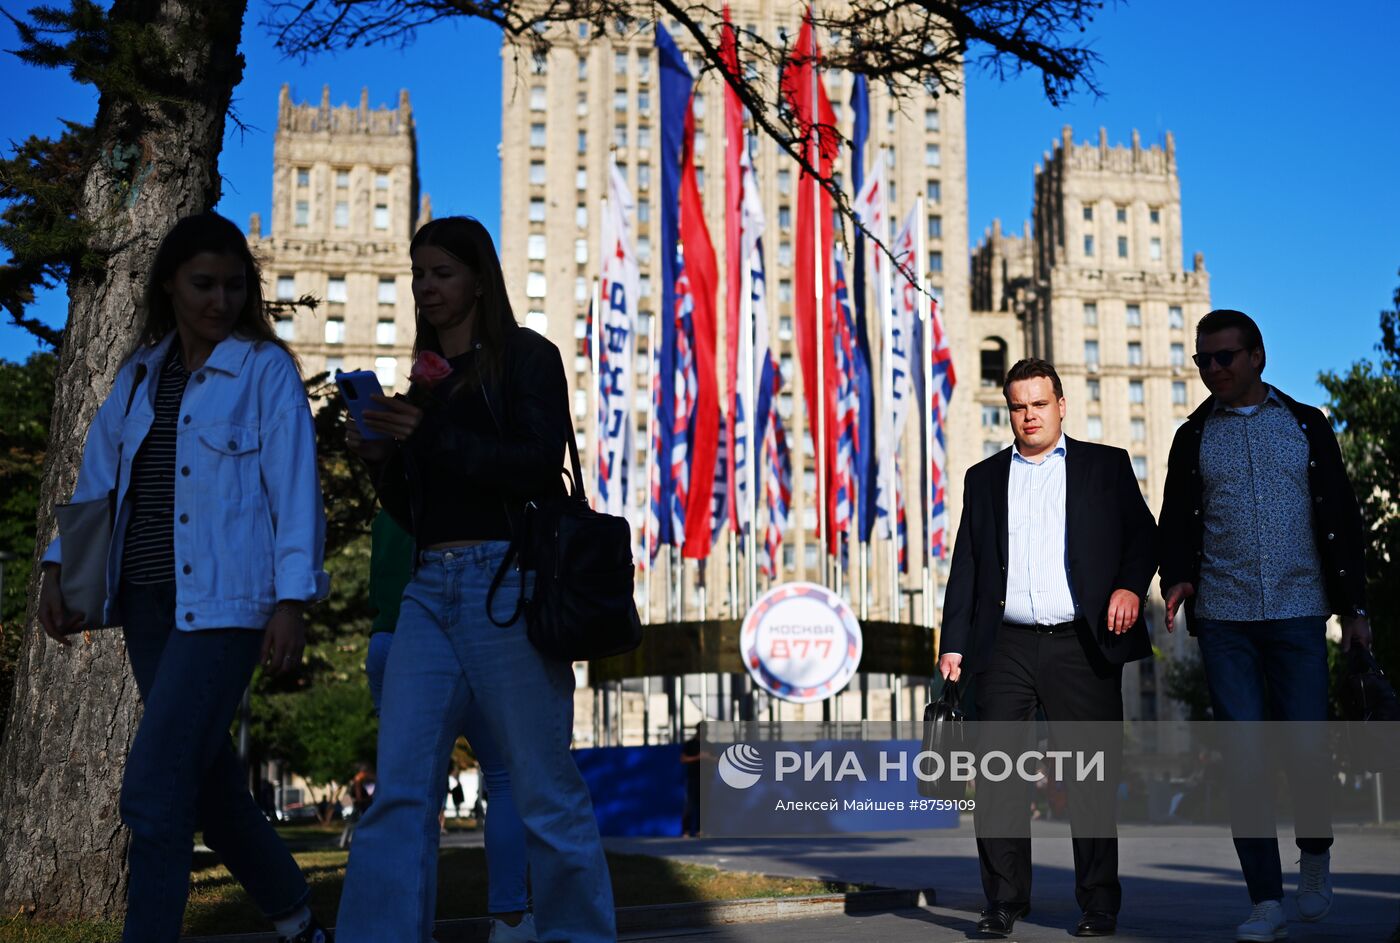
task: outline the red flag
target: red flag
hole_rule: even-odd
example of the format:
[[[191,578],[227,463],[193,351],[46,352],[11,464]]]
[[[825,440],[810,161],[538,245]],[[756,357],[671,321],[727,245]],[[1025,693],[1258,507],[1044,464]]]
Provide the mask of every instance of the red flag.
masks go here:
[[[725,82],[725,224],[726,246],[726,320],[727,458],[727,481],[731,484],[727,490],[726,517],[735,533],[739,530],[739,518],[734,505],[736,493],[736,402],[738,374],[740,305],[743,279],[741,237],[742,175],[741,161],[746,145],[743,122],[743,107],[732,85]],[[739,76],[736,42],[727,3],[723,9],[724,22],[720,48],[721,66],[736,81]]]
[[[683,556],[692,559],[706,559],[711,547],[710,517],[718,443],[719,425],[716,362],[716,291],[718,279],[716,258],[704,216],[693,157],[694,141],[694,104],[686,110],[683,147],[679,229],[683,258],[682,280],[689,281],[688,288],[677,290],[677,304],[692,304],[691,316],[693,325],[697,396],[690,426],[690,481],[687,497]]]
[[[826,507],[824,518],[830,524],[835,514],[835,492],[832,472],[836,456],[835,415],[835,363],[833,339],[836,335],[832,283],[832,199],[823,188],[819,201],[814,199],[814,180],[804,171],[800,176],[798,191],[797,229],[795,241],[795,325],[808,425],[823,471]],[[820,54],[816,45],[809,16],[803,22],[791,61],[782,74],[782,90],[796,117],[799,133],[812,142],[815,111],[817,147],[808,146],[808,158],[825,180],[830,178],[839,149],[835,115],[818,74],[814,77]],[[816,225],[820,226],[822,296],[824,301],[820,327],[816,312]],[[816,331],[822,331],[824,384],[818,384]],[[818,442],[818,389],[824,417],[824,441]],[[834,528],[827,527],[828,552],[835,552],[837,544]],[[814,85],[817,98],[815,109],[812,102]]]

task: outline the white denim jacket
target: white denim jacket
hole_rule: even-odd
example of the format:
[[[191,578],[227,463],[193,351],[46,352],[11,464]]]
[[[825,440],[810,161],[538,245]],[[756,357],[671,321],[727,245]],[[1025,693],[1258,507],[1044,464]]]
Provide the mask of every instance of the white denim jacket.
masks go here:
[[[329,592],[329,578],[323,569],[325,519],[318,475],[315,434],[308,400],[292,358],[275,344],[231,336],[216,346],[204,366],[190,374],[177,423],[174,542],[177,628],[186,630],[265,627],[278,600],[318,600]],[[140,350],[120,368],[113,387],[89,429],[73,502],[100,499],[110,492],[121,469],[116,515],[108,556],[106,617],[113,621],[131,505],[128,500],[132,462],[153,423],[155,391],[174,332],[156,346]],[[56,538],[45,551],[45,563],[62,563],[61,542]],[[141,363],[147,367],[128,414],[123,414]]]

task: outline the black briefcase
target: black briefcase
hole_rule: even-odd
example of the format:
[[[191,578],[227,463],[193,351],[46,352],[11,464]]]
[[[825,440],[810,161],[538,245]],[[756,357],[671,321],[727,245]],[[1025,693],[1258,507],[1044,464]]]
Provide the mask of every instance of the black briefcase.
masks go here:
[[[961,707],[961,695],[958,682],[945,680],[940,695],[925,706],[923,724],[922,753],[918,762],[917,790],[921,797],[955,802],[964,798],[968,783],[962,780],[952,781],[950,774],[950,753],[968,748],[970,737],[964,712]]]

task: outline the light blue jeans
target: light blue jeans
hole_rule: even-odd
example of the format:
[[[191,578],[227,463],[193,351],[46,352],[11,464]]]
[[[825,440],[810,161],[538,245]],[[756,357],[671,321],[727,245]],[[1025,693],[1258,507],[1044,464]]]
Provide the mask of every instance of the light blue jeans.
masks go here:
[[[493,577],[508,547],[505,542],[491,542],[459,550],[425,552],[404,597],[385,675],[375,801],[357,829],[342,895],[336,932],[339,943],[382,943],[387,940],[430,942],[436,906],[438,816],[452,746],[459,732],[475,727],[500,746],[525,834],[534,891],[536,929],[542,943],[598,943],[617,939],[610,879],[587,789],[569,751],[574,681],[570,664],[545,658],[528,642],[523,619],[504,629],[488,620],[484,603]],[[519,593],[521,575],[512,570],[497,593],[497,616],[506,618]]]
[[[474,710],[463,731],[478,762],[482,782],[487,790],[488,800],[485,828],[485,847],[489,877],[488,886],[488,911],[494,915],[528,910],[526,841],[524,825],[515,806],[510,780],[504,757]],[[366,661],[366,669],[371,696],[377,713],[381,711],[385,671],[394,636],[393,632],[377,632],[371,635]],[[570,726],[572,726],[572,701],[570,701]]]

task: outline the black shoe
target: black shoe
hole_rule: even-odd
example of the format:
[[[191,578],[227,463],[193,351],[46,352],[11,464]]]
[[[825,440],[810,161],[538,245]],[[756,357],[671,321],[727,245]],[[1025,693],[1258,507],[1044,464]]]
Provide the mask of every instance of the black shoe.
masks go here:
[[[325,929],[314,916],[310,924],[299,934],[293,937],[280,937],[280,943],[334,943],[334,937],[331,931]]]
[[[1093,937],[1114,935],[1116,931],[1116,915],[1100,911],[1086,911],[1073,932],[1074,937]]]
[[[992,902],[987,909],[982,912],[977,928],[979,933],[1005,937],[1012,933],[1016,920],[1028,914],[1030,909],[1028,904],[1019,904],[1008,902]]]

